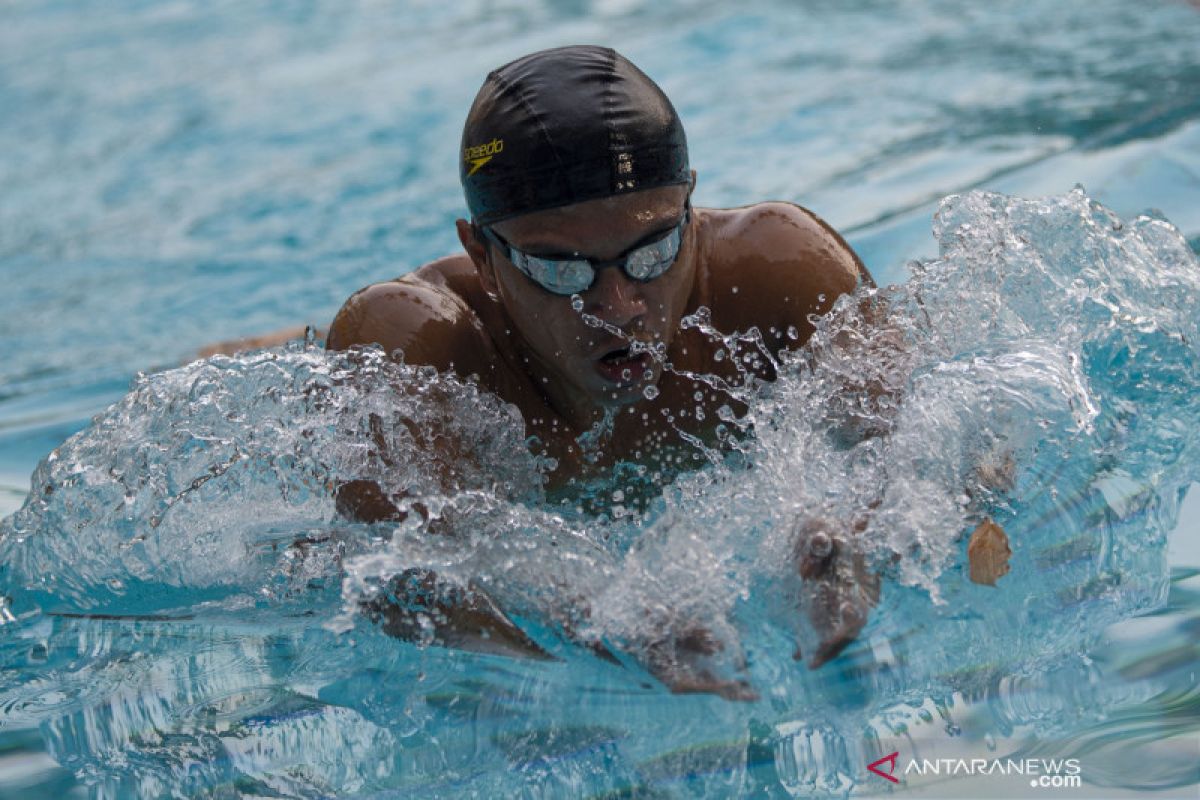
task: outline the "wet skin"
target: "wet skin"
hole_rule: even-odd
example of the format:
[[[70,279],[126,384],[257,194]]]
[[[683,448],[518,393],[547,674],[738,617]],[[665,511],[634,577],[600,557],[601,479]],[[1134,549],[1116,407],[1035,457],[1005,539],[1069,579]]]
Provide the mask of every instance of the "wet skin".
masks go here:
[[[695,329],[680,330],[680,319],[703,306],[711,310],[713,326],[724,333],[758,327],[772,353],[802,345],[812,331],[809,315],[825,313],[838,297],[871,278],[847,244],[814,214],[789,203],[765,203],[736,210],[694,209],[675,264],[650,283],[633,280],[617,267],[604,267],[578,301],[546,291],[517,270],[495,247],[485,245],[465,219],[456,223],[464,253],[437,260],[402,278],[369,286],[350,298],[332,323],[328,342],[332,350],[376,342],[389,352],[402,349],[406,361],[478,377],[482,385],[521,410],[530,435],[536,435],[560,466],[549,477],[551,491],[618,461],[646,461],[663,445],[680,440],[672,425],[705,439],[711,438],[719,407],[731,403],[730,396],[674,372],[708,373],[736,379],[732,365],[715,357],[720,344]],[[689,187],[676,185],[526,215],[496,224],[493,229],[513,246],[531,254],[579,253],[597,260],[613,259],[647,236],[673,227],[681,218]],[[576,439],[603,417],[606,408],[618,411],[603,451],[584,461]],[[670,373],[648,354],[613,362],[613,351],[629,347],[630,340],[663,347]],[[588,326],[585,314],[622,333]],[[659,390],[652,400],[643,395],[648,384]],[[671,410],[674,420],[669,424],[662,410]],[[769,379],[770,367],[759,369]]]
[[[721,344],[695,329],[681,330],[681,318],[705,306],[717,331],[728,332],[759,328],[771,353],[802,346],[814,330],[809,316],[826,313],[838,297],[872,280],[845,240],[811,212],[789,203],[771,202],[735,209],[693,209],[676,262],[659,279],[637,282],[615,266],[600,269],[592,286],[575,299],[550,293],[525,276],[465,220],[456,221],[463,253],[436,260],[401,278],[372,285],[351,296],[332,323],[327,343],[332,350],[377,343],[389,352],[402,351],[407,364],[428,364],[463,377],[476,376],[482,386],[521,410],[529,434],[535,435],[559,466],[548,477],[550,495],[619,461],[654,462],[681,440],[673,426],[712,442],[718,407],[732,403],[730,395],[676,373],[690,372],[736,379],[737,371],[716,353]],[[614,259],[647,237],[677,225],[692,187],[673,185],[521,216],[495,224],[494,230],[515,248],[536,255],[580,254],[601,261]],[[840,557],[838,546],[816,556],[800,536],[795,567],[813,601],[803,602],[823,641],[809,663],[815,667],[838,653],[860,630],[878,591],[862,565]],[[668,647],[673,656],[650,669],[676,691],[712,691],[734,699],[752,696],[745,685],[691,669],[686,635]],[[343,487],[338,506],[351,515],[367,521],[395,518],[395,508],[374,485],[358,482]],[[617,411],[611,434],[601,451],[583,459],[578,440],[608,409]],[[634,340],[662,348],[671,372],[650,356],[612,356]],[[472,622],[484,641],[495,635],[516,638],[515,626],[499,615],[491,628]],[[605,330],[587,325],[586,314],[605,323]],[[775,377],[766,363],[756,370],[763,378]],[[649,384],[659,391],[651,400],[645,396]],[[854,588],[856,575],[867,589]]]

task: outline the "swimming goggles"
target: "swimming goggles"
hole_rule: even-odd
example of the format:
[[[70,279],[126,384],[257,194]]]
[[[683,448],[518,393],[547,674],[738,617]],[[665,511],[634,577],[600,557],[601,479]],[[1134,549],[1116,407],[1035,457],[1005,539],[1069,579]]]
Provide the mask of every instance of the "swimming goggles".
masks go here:
[[[480,226],[483,236],[497,247],[520,272],[551,293],[567,296],[584,292],[592,286],[599,269],[609,266],[620,266],[631,279],[643,282],[652,281],[666,272],[676,260],[681,247],[683,232],[690,219],[690,202],[685,204],[683,219],[669,231],[655,233],[637,243],[616,259],[603,261],[583,258],[576,254],[569,256],[534,256],[514,248],[488,226]]]

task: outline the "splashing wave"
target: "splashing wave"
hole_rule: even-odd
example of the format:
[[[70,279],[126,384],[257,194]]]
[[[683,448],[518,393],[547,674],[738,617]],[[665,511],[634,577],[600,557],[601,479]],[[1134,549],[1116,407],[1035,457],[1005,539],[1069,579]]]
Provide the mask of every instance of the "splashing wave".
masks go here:
[[[820,644],[822,619],[872,604],[859,584],[882,575],[882,597],[849,660],[892,669],[887,698],[928,696],[956,667],[955,643],[973,642],[971,661],[1014,665],[1076,652],[1107,623],[1162,602],[1167,580],[1163,538],[1174,522],[1181,490],[1200,477],[1200,267],[1181,234],[1164,220],[1144,216],[1126,224],[1079,191],[1034,201],[978,192],[946,198],[934,221],[941,257],[913,265],[906,284],[847,296],[822,320],[808,346],[783,358],[775,383],[746,382],[738,391],[750,410],[725,422],[743,432],[726,451],[705,451],[706,469],[678,476],[643,513],[585,517],[548,505],[541,486],[548,465],[529,453],[520,414],[473,385],[394,361],[376,349],[334,354],[301,347],[210,360],[139,378],[131,393],[39,464],[28,501],[0,527],[4,588],[16,601],[55,609],[127,614],[240,609],[307,611],[336,631],[359,625],[359,608],[409,569],[432,569],[452,584],[480,586],[562,652],[557,636],[607,642],[645,657],[671,630],[686,638],[701,620],[713,671],[744,676],[791,707],[822,705],[822,683],[792,661],[795,640],[807,654]],[[1001,523],[1013,543],[1013,570],[995,589],[971,585],[964,577],[965,535],[984,516]],[[362,478],[376,483],[409,515],[403,523],[350,524],[336,511],[335,486]],[[796,541],[815,529],[832,536],[850,567],[834,574],[832,594],[815,591],[796,576]],[[431,441],[460,445],[450,459],[430,457]],[[617,469],[606,492],[620,498],[629,471]],[[730,350],[755,347],[752,334],[725,338]]]

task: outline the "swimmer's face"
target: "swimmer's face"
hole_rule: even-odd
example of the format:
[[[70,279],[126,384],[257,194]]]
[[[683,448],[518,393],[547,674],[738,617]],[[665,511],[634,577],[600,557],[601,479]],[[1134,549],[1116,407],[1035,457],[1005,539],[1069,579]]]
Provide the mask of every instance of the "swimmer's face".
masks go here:
[[[552,294],[521,273],[496,247],[487,247],[484,265],[475,257],[486,290],[498,296],[527,352],[517,354],[528,359],[531,372],[552,399],[574,405],[613,406],[641,400],[646,386],[658,383],[662,367],[646,353],[635,357],[628,352],[630,340],[667,347],[673,339],[694,281],[694,222],[685,227],[680,251],[673,265],[664,274],[646,283],[632,279],[617,265],[599,269],[592,285],[578,296],[582,305],[565,296]],[[492,229],[515,248],[533,255],[578,253],[596,261],[611,261],[654,234],[670,230],[682,220],[690,186],[670,186],[528,214],[495,224]],[[594,317],[619,333],[588,325],[587,316]]]

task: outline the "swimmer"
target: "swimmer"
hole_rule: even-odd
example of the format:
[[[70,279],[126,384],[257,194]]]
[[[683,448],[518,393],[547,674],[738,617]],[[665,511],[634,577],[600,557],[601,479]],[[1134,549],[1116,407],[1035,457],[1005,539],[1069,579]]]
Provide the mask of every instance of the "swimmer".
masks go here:
[[[455,222],[463,252],[436,260],[400,278],[368,286],[350,297],[329,327],[330,349],[372,344],[403,352],[406,363],[427,364],[463,377],[476,376],[482,385],[522,411],[527,427],[559,465],[550,476],[552,488],[620,461],[635,461],[675,435],[660,409],[692,409],[700,392],[703,413],[675,419],[686,432],[710,440],[718,409],[732,398],[680,373],[715,374],[734,379],[738,371],[715,353],[722,345],[695,328],[680,330],[683,316],[708,308],[713,328],[727,332],[759,328],[771,353],[802,346],[813,330],[810,317],[827,312],[838,297],[873,279],[844,239],[813,213],[791,203],[769,202],[736,209],[697,208],[691,201],[697,174],[690,169],[684,129],[670,101],[646,75],[610,48],[575,46],[535,53],[491,72],[475,99],[464,127],[459,167],[470,216]],[[602,453],[585,459],[578,438],[612,411],[617,411]],[[359,507],[359,516],[389,515],[387,507]],[[757,368],[764,378],[773,377],[770,364]]]
[[[368,286],[347,299],[327,332],[330,350],[377,344],[390,353],[402,350],[404,360],[475,380],[521,411],[528,431],[558,466],[548,475],[551,496],[620,462],[664,461],[671,442],[682,442],[676,428],[713,445],[721,406],[739,407],[735,398],[687,374],[716,375],[735,382],[739,373],[718,351],[722,343],[680,321],[701,308],[709,309],[712,327],[724,333],[758,328],[771,355],[802,346],[814,330],[811,318],[826,313],[838,298],[874,280],[842,236],[811,211],[788,202],[765,202],[734,209],[700,208],[691,202],[698,175],[690,167],[684,128],[670,101],[653,81],[619,53],[604,47],[572,46],[533,53],[490,72],[469,111],[462,136],[458,167],[470,215],[455,222],[462,252],[433,261],[402,277]],[[877,579],[838,550],[839,534],[798,540],[796,571],[817,599],[813,622],[824,639],[810,665],[830,659],[858,633],[877,594]],[[342,486],[337,499],[342,513],[365,522],[399,518],[395,504],[374,485],[360,481]],[[484,598],[469,606],[469,625],[494,646],[537,650]],[[727,685],[672,668],[651,669],[675,690],[737,694]],[[580,438],[608,415],[612,425],[599,452],[585,452]],[[463,645],[453,608],[439,608],[440,639]],[[762,380],[774,378],[773,365],[766,358],[751,368]],[[404,626],[376,608],[394,631]],[[684,410],[669,422],[662,410]]]

